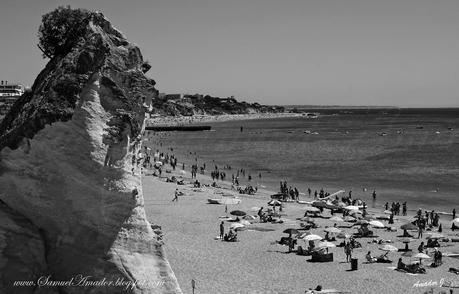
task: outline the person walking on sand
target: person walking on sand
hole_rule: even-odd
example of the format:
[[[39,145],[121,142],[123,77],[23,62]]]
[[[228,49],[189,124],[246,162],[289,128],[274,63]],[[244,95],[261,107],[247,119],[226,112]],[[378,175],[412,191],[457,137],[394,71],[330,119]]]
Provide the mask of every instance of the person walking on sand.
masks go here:
[[[375,189],[372,194],[373,200],[376,200],[376,194]]]
[[[452,212],[453,220],[456,218],[456,209],[454,208]]]
[[[220,239],[223,240],[224,234],[224,224],[223,220],[220,224]]]
[[[352,243],[349,242],[345,243],[344,249],[346,256],[346,262],[350,262],[352,258],[352,249],[351,244]]]
[[[178,188],[176,188],[175,192],[174,196],[175,195],[173,199],[172,200],[173,203],[174,201],[178,202],[178,198],[179,194]]]
[[[418,239],[423,237],[423,226],[421,222],[420,222],[418,226]]]

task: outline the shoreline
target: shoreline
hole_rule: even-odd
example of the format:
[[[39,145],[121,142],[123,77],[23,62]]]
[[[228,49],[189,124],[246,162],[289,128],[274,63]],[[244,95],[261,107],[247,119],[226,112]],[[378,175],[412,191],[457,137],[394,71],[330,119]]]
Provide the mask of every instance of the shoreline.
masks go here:
[[[172,125],[195,124],[200,123],[213,123],[217,122],[238,121],[265,119],[289,118],[294,117],[305,117],[301,114],[295,113],[281,112],[283,113],[263,113],[241,114],[208,115],[179,116],[168,116],[152,118],[146,118],[146,125],[156,124],[159,125],[165,125],[163,124]]]

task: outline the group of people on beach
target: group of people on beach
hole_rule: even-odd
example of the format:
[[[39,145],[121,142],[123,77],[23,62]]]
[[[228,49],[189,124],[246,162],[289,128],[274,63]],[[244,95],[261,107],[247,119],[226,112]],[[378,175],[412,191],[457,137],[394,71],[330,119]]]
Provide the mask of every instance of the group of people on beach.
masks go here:
[[[399,202],[392,202],[389,209],[389,204],[387,201],[384,206],[386,211],[388,211],[389,210],[394,215],[400,215],[400,209],[402,206],[402,215],[405,216],[407,215],[407,203],[405,200],[401,206]]]
[[[289,197],[290,199],[291,200],[295,201],[299,200],[299,190],[295,187],[289,186],[288,188],[287,183],[287,181],[283,180],[285,181],[280,181],[280,192],[283,196],[283,201],[286,201]]]

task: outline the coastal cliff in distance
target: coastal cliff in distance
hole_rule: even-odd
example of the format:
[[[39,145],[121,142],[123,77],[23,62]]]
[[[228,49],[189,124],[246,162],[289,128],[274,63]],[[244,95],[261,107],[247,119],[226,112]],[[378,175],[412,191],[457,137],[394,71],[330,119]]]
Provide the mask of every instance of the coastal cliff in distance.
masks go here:
[[[56,54],[37,77],[31,90],[16,101],[0,125],[0,293],[182,293],[165,256],[159,236],[153,230],[144,211],[140,168],[135,157],[141,149],[141,135],[144,129],[144,113],[150,110],[158,92],[154,87],[156,83],[143,74],[151,67],[145,63],[138,47],[129,42],[101,13],[90,12],[81,37],[65,54]],[[84,286],[80,283],[85,276],[88,280],[112,282],[103,286]],[[50,281],[71,281],[71,284],[42,286],[46,280]],[[15,286],[13,281],[31,281],[35,283],[25,286]]]

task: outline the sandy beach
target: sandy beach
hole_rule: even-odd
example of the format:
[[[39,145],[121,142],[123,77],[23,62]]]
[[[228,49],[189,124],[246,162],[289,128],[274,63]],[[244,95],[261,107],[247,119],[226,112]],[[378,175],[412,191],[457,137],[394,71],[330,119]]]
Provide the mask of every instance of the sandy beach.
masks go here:
[[[234,191],[207,187],[199,189],[193,188],[191,184],[181,185],[166,183],[165,177],[182,176],[178,168],[176,172],[168,173],[163,172],[162,177],[152,176],[149,170],[145,171],[143,178],[143,187],[146,212],[150,221],[161,225],[164,235],[165,249],[168,259],[184,293],[191,293],[191,279],[196,281],[195,293],[304,293],[307,289],[322,285],[324,289],[335,289],[349,293],[424,293],[432,287],[436,294],[450,289],[437,287],[446,281],[452,281],[459,285],[459,276],[448,272],[449,267],[458,267],[458,259],[444,256],[442,266],[435,268],[428,267],[432,260],[425,260],[427,273],[414,275],[404,273],[394,270],[400,256],[400,252],[391,252],[387,255],[393,262],[389,264],[375,263],[365,264],[365,254],[371,250],[373,257],[385,253],[378,249],[381,245],[370,243],[371,238],[358,238],[363,247],[354,250],[353,257],[358,259],[358,270],[351,271],[351,264],[347,263],[343,248],[329,248],[334,256],[334,262],[316,263],[307,262],[311,257],[288,253],[288,248],[274,243],[285,235],[281,232],[288,228],[300,228],[299,218],[303,216],[306,205],[295,203],[286,203],[283,210],[282,224],[260,223],[252,223],[247,229],[238,233],[238,242],[223,242],[216,238],[219,234],[220,217],[230,215],[225,213],[225,206],[208,204],[207,198],[220,198],[222,193],[238,195],[242,200],[241,204],[228,206],[228,212],[235,209],[242,210],[250,214],[256,215],[256,211],[250,211],[254,207],[266,207],[272,192],[260,190],[255,196],[241,195]],[[383,229],[372,229],[380,239],[396,241],[390,244],[402,249],[405,245],[397,240],[402,231],[390,232]],[[327,219],[331,215],[325,210],[323,217],[315,219],[320,228],[309,231],[324,237],[324,228],[335,223]],[[458,237],[458,233],[450,231],[450,219],[442,216],[443,234],[448,237]],[[459,243],[440,243],[442,253],[459,252]],[[397,216],[393,226],[397,227],[412,220],[412,216]],[[176,203],[172,201],[176,187],[185,194]],[[421,240],[413,239],[409,245],[416,254]],[[197,179],[204,184],[211,184],[211,178],[198,174]],[[184,176],[185,183],[190,182],[190,174],[188,170]],[[355,228],[344,228],[345,233],[357,232]],[[369,210],[370,214],[383,214],[378,210]],[[298,245],[308,246],[303,240],[298,240]],[[403,261],[407,264],[411,259],[404,256]],[[303,196],[301,200],[311,201],[313,199]],[[226,232],[231,223],[225,222]],[[166,164],[163,170],[172,170]],[[434,249],[429,248],[430,256]],[[229,187],[228,182],[222,186]],[[343,240],[338,238],[337,244]]]

